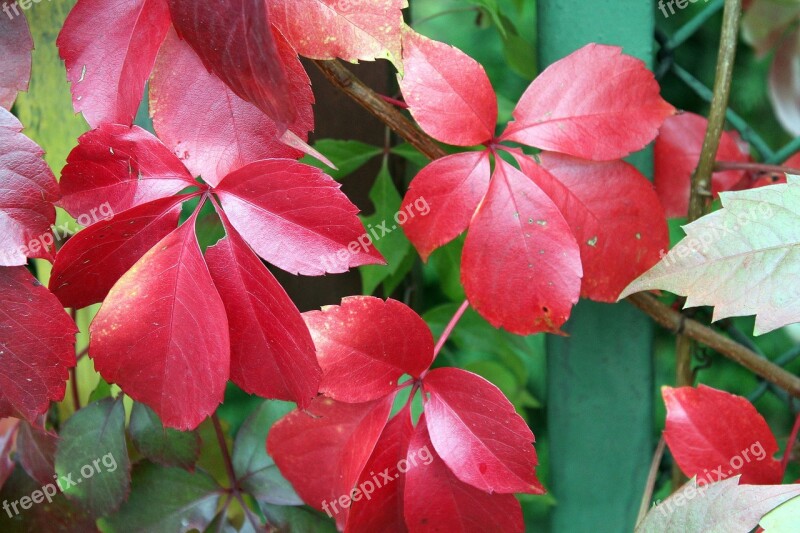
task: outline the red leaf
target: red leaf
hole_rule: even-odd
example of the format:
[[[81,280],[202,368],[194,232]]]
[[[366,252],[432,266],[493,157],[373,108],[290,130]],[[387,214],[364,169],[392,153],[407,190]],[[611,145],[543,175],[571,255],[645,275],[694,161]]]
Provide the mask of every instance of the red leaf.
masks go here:
[[[517,334],[528,334],[536,332],[558,332],[579,297],[582,272],[579,249],[568,225],[553,201],[526,176],[499,158],[487,195],[471,222],[462,257],[462,280],[468,298],[473,307],[493,325]]]
[[[25,267],[2,267],[0,271],[0,301],[4,302],[0,308],[0,366],[3,370],[0,374],[0,418],[8,416],[23,417],[32,422],[48,410],[51,401],[61,401],[64,397],[69,371],[76,363],[74,348],[77,329],[56,298],[31,275]]]
[[[297,112],[291,97],[291,90],[280,54],[274,39],[268,15],[268,8],[266,0],[222,0],[215,2],[197,2],[193,0],[168,0],[174,26],[179,36],[190,44],[209,70],[218,76],[241,98],[255,105],[280,125],[283,132],[295,119]]]
[[[316,59],[333,59],[338,57],[350,62],[362,60],[370,61],[379,58],[385,58],[396,62],[400,61],[401,29],[404,25],[402,9],[407,6],[406,0],[343,1],[339,0],[269,0],[270,19],[301,55]]]
[[[63,196],[60,205],[77,219],[106,203],[115,215],[133,207],[155,200],[171,196],[188,187],[198,185],[177,158],[153,135],[137,126],[130,127],[104,123],[98,128],[86,133],[79,138],[79,145],[73,149],[62,172],[60,184]]]
[[[305,408],[317,394],[321,374],[311,337],[299,311],[279,283],[237,233],[226,224],[226,237],[207,250],[206,259],[212,277],[226,309],[231,341],[231,379],[246,392],[264,397],[293,401]]]
[[[669,237],[665,214],[652,185],[635,167],[623,161],[593,162],[544,151],[539,156],[541,167],[529,157],[517,157],[522,169],[553,201],[567,221],[579,245],[584,274],[580,296],[598,301],[611,303],[616,302],[622,290],[656,263],[669,247]]]
[[[375,401],[358,404],[341,403],[324,397],[318,397],[306,411],[293,411],[273,426],[268,435],[268,451],[283,475],[289,480],[301,498],[312,507],[334,513],[331,509],[333,502],[350,495],[371,455],[388,419],[392,406],[394,394]],[[347,508],[334,515],[341,529],[347,518]]]
[[[113,287],[90,327],[91,339],[90,355],[94,360],[97,371],[110,383],[116,383],[132,398],[148,405],[160,416],[165,426],[183,430],[194,429],[221,404],[230,368],[230,342],[225,309],[205,264],[195,235],[194,216],[144,255]]]
[[[102,301],[117,281],[149,250],[176,228],[181,211],[181,203],[191,197],[187,195],[182,197],[169,197],[137,206],[109,220],[98,222],[69,239],[56,257],[50,280],[50,288],[64,306],[79,309]]]
[[[438,454],[460,480],[486,492],[543,494],[544,490],[536,476],[537,457],[533,444],[534,436],[524,420],[518,415],[513,406],[498,388],[480,376],[455,368],[442,368],[433,370],[423,378],[423,390],[431,396],[425,404],[425,411],[432,440]]]
[[[683,472],[689,477],[697,476],[698,483],[712,483],[722,479],[741,474],[741,484],[780,484],[782,477],[781,463],[773,458],[778,449],[777,443],[766,421],[745,398],[702,385],[697,388],[687,387],[676,388],[662,387],[662,393],[667,409],[667,416],[664,436],[673,456]]]
[[[400,81],[400,85],[411,114],[426,133],[445,143],[461,146],[481,144],[493,139],[498,113],[496,94],[482,66],[463,52],[446,44],[426,38],[407,28],[403,35],[403,61],[405,72]]]
[[[502,139],[594,160],[607,160],[618,159],[643,148],[655,138],[664,119],[676,110],[659,96],[659,85],[641,60],[623,54],[620,47],[589,44],[550,66],[538,76],[523,95],[514,112],[514,122],[510,123]]]
[[[169,11],[164,0],[132,0],[124,2],[109,2],[105,0],[79,0],[67,18],[57,40],[60,56],[64,59],[73,97],[73,105],[76,112],[82,112],[90,126],[96,127],[103,123],[132,124],[143,96],[145,83],[151,72],[159,48],[170,25]]]
[[[53,482],[55,473],[55,457],[58,441],[58,435],[22,421],[19,426],[17,441],[17,451],[19,462],[31,478],[44,486]]]
[[[490,494],[460,481],[440,458],[431,442],[424,414],[420,420],[410,443],[408,456],[417,458],[417,466],[411,466],[406,474],[405,493],[405,517],[409,532],[445,531],[455,533],[465,533],[479,531],[492,531],[508,533],[525,531],[520,503],[512,494]],[[432,457],[428,465],[418,458]]]
[[[24,13],[20,13],[20,16],[10,17],[0,16],[0,55],[3,59],[3,67],[0,71],[0,106],[10,110],[19,91],[27,91],[31,70],[33,42]]]
[[[227,174],[257,160],[271,158],[299,158],[303,152],[289,147],[278,140],[279,129],[275,122],[252,104],[239,98],[217,77],[208,71],[192,49],[171,30],[161,48],[150,85],[151,110],[154,126],[160,137],[186,165],[193,175],[201,175],[206,182],[214,186]],[[297,117],[288,127],[305,142],[314,124],[312,105],[314,100],[308,77],[296,54],[278,32],[273,33],[287,74],[292,99],[298,111]]]
[[[15,117],[4,108],[0,108],[0,201],[0,267],[25,265],[28,257],[51,259],[51,250],[54,242],[51,227],[55,220],[55,209],[52,204],[59,198],[58,185],[49,167],[42,158],[43,152],[39,146],[21,133],[22,127]]]
[[[426,323],[410,308],[394,299],[384,300],[366,296],[345,298],[340,306],[329,306],[320,311],[306,312],[304,316],[317,349],[317,355],[324,374],[319,391],[339,401],[354,403],[369,401],[389,394],[396,389],[398,379],[405,374],[418,378],[432,364],[434,344],[432,335]]]
[[[490,168],[489,152],[483,151],[461,153],[445,157],[434,161],[422,169],[413,180],[402,204],[402,212],[423,198],[429,206],[431,211],[424,216],[410,218],[403,226],[404,232],[425,261],[435,249],[449,242],[466,230],[475,211],[489,188]]]
[[[406,459],[411,438],[414,432],[410,411],[407,406],[389,421],[376,444],[372,455],[367,462],[357,483],[359,494],[354,495],[345,530],[353,533],[363,531],[367,532],[402,533],[407,531],[404,518],[404,502],[403,495],[405,484]]]
[[[662,126],[654,149],[655,165],[654,181],[658,195],[668,217],[682,217],[688,214],[691,177],[698,164],[707,127],[707,120],[699,115],[688,113],[683,113],[667,119]],[[716,158],[718,161],[749,162],[750,158],[737,134],[733,132],[723,132]],[[712,190],[713,194],[734,189],[745,177],[745,172],[741,171],[714,172],[712,179]]]
[[[383,263],[382,255],[370,244],[359,244],[367,234],[357,216],[358,210],[340,190],[340,184],[316,168],[285,159],[275,159],[255,162],[227,176],[215,190],[218,195],[233,226],[264,260],[292,274],[317,275],[346,272],[350,267]]]

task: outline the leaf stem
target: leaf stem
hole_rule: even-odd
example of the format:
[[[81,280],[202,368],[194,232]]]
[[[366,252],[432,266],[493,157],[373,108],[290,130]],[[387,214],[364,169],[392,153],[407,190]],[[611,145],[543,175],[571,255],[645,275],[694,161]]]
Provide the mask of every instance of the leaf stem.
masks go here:
[[[799,432],[800,432],[800,413],[796,417],[792,430],[786,444],[784,454],[781,461],[781,470],[783,476],[785,474],[788,464],[791,458],[791,454]]]
[[[784,173],[796,175],[800,175],[800,169],[778,165],[759,163],[717,161],[714,167],[714,171],[741,170],[760,173]]]
[[[72,399],[74,407],[74,411],[77,411],[81,409],[80,396],[79,391],[79,387],[77,379],[77,367],[70,368],[70,377],[71,391]]]
[[[434,351],[434,359],[436,358],[448,339],[450,335],[469,306],[468,300],[465,300],[458,309],[449,322],[436,344]]]
[[[792,396],[800,398],[800,379],[782,368],[709,327],[688,318],[646,293],[631,295],[626,300],[647,314],[655,321],[671,331],[681,333],[702,343],[731,360],[749,369],[759,376],[789,392]],[[437,159],[447,155],[445,151],[398,110],[385,102],[371,89],[364,84],[339,62],[335,61],[314,61],[318,67],[334,85],[393,130],[429,159]]]
[[[637,525],[644,519],[650,507],[658,472],[665,450],[665,439],[662,433],[652,459],[644,492],[641,501],[639,513],[636,522]]]
[[[211,417],[217,439],[231,487],[230,486],[231,495],[239,502],[251,523],[256,531],[264,530],[260,520],[254,515],[242,496],[230,453],[218,414],[215,412]]]

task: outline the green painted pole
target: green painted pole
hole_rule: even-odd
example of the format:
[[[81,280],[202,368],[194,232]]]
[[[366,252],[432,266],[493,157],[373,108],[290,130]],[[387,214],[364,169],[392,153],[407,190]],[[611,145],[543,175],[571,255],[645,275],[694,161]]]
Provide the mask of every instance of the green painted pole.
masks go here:
[[[551,531],[559,533],[619,533],[633,530],[646,480],[653,449],[653,400],[652,325],[648,318],[627,304],[608,305],[582,301],[576,308],[566,328],[569,338],[550,337],[548,344],[548,423],[550,446],[550,487],[557,502],[552,514]],[[543,68],[590,42],[619,45],[629,54],[640,58],[652,66],[655,9],[652,3],[644,0],[538,0],[539,63]],[[652,155],[647,151],[633,157],[632,161],[649,177],[652,169]]]

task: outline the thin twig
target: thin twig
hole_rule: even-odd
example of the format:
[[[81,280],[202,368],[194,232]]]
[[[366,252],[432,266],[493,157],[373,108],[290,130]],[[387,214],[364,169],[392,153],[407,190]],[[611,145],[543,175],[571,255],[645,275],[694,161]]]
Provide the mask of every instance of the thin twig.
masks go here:
[[[778,165],[774,165],[761,163],[735,162],[725,161],[716,161],[714,169],[716,171],[739,170],[761,173],[772,173],[800,175],[800,169]]]
[[[791,432],[786,444],[784,454],[781,463],[781,467],[782,475],[785,475],[797,437],[800,430],[800,414],[798,414],[796,418]]]
[[[81,409],[81,404],[80,400],[79,387],[77,379],[77,367],[70,368],[70,371],[71,392],[74,410],[77,411]]]
[[[665,450],[665,439],[662,433],[652,459],[645,488],[641,502],[638,516],[636,522],[637,526],[643,520],[649,510],[659,469]]]
[[[769,382],[774,383],[794,396],[800,398],[800,379],[787,371],[710,328],[686,317],[645,292],[627,297],[628,301],[647,314],[657,322],[671,331],[678,332],[683,324],[683,333],[705,345],[731,360],[749,369]],[[397,109],[382,101],[378,95],[359,80],[337,61],[318,61],[317,64],[323,72],[331,72],[329,79],[346,94],[382,121],[429,159],[437,159],[448,154],[417,127]]]

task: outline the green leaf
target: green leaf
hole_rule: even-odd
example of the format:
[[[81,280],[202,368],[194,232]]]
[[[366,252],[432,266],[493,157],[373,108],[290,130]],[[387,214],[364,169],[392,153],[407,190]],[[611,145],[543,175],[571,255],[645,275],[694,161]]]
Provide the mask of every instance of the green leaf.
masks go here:
[[[308,507],[284,507],[267,504],[262,504],[261,509],[268,521],[280,531],[289,531],[292,533],[336,533],[336,528],[334,522],[325,515],[315,510]]]
[[[356,171],[372,159],[381,154],[383,150],[379,147],[352,140],[320,139],[314,143],[314,148],[330,159],[337,169],[333,169],[309,156],[304,157],[300,162],[322,169],[336,180],[340,180]]]
[[[759,525],[764,529],[766,533],[796,533],[800,522],[800,497],[792,499],[776,508],[763,517]]]
[[[245,422],[237,434],[233,450],[233,460],[234,470],[242,488],[260,502],[281,505],[299,505],[303,503],[290,484],[282,475],[272,459],[266,452],[266,441],[270,428],[281,418],[294,409],[294,403],[273,400],[263,402]]]
[[[112,390],[111,385],[107,383],[104,379],[100,378],[97,385],[92,392],[89,397],[89,403],[93,403],[108,398],[112,396]]]
[[[467,0],[467,2],[482,8],[483,11],[489,15],[493,23],[502,37],[507,36],[507,28],[503,20],[497,0]]]
[[[376,248],[382,253],[388,265],[369,265],[360,268],[362,276],[363,294],[372,295],[376,288],[385,280],[396,273],[403,263],[407,255],[412,254],[412,247],[398,223],[396,217],[400,209],[402,199],[393,182],[388,166],[388,160],[384,158],[383,164],[369,195],[375,209],[373,215],[360,217]],[[423,216],[415,212],[413,216]],[[406,216],[411,216],[404,211]]]
[[[786,501],[800,494],[800,485],[739,485],[739,476],[735,476],[716,483],[698,486],[694,478],[666,500],[655,505],[637,527],[635,533],[662,533],[666,531],[679,531],[685,533],[748,533],[756,527],[763,516]]]
[[[183,432],[172,429],[165,429],[157,414],[151,409],[142,403],[134,402],[129,425],[129,429],[133,443],[141,454],[152,461],[165,466],[176,466],[189,470],[193,470],[200,454],[202,443],[199,436],[195,431]]]
[[[75,413],[63,426],[57,448],[55,460],[55,468],[65,494],[77,502],[92,516],[101,516],[115,511],[126,498],[130,485],[130,465],[125,438],[125,412],[122,400],[106,399],[90,404]]]
[[[429,259],[428,266],[425,268],[434,275],[436,279],[436,283],[450,300],[455,301],[463,301],[466,297],[461,281],[460,273],[461,271],[461,258],[465,237],[461,235],[453,241],[433,252]]]
[[[406,143],[403,143],[392,148],[391,153],[403,158],[420,168],[425,166],[431,161],[410,144]]]
[[[536,53],[532,45],[518,34],[513,33],[509,33],[503,38],[504,54],[510,68],[525,79],[533,80],[538,74]]]
[[[100,520],[103,530],[109,533],[118,533],[185,532],[195,529],[204,530],[214,519],[223,490],[210,476],[199,470],[191,473],[179,468],[165,468],[145,461],[136,465],[133,470],[132,481],[133,488],[129,498],[116,514]]]

